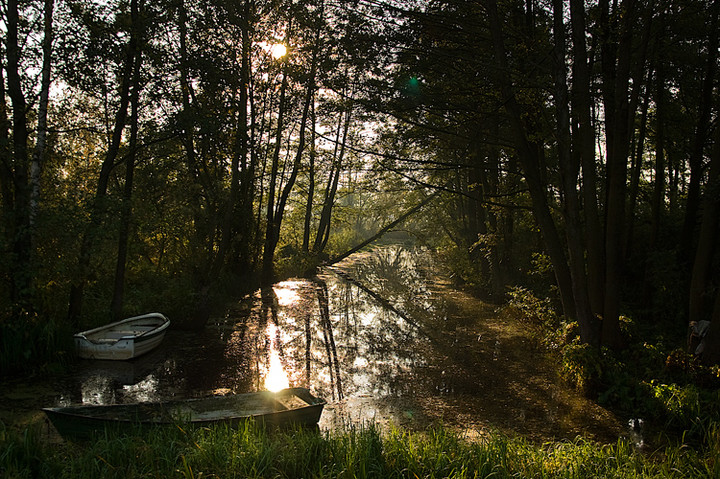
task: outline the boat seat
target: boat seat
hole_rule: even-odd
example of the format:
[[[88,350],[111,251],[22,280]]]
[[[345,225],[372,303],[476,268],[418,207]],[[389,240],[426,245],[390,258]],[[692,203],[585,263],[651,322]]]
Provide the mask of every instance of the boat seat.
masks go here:
[[[103,334],[101,338],[97,338],[100,340],[107,340],[114,341],[123,337],[125,337],[136,333],[132,331],[113,331]]]
[[[126,335],[142,333],[149,331],[154,328],[145,327],[141,327],[139,328],[135,328],[123,330],[113,330],[107,333],[108,334],[117,334]]]

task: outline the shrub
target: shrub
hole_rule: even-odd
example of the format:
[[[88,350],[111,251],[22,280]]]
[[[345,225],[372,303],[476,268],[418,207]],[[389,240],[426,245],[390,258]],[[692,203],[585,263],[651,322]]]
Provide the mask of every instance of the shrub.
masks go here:
[[[562,350],[562,365],[561,374],[568,382],[588,396],[592,395],[596,392],[603,373],[601,358],[597,349],[588,344],[572,343],[565,346]]]

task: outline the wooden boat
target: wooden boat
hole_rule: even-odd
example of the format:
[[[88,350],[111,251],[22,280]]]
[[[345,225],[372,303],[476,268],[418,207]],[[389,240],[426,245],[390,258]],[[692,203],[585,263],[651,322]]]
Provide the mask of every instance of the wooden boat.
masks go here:
[[[114,427],[121,431],[132,430],[132,426],[157,426],[177,424],[181,425],[206,426],[214,424],[227,424],[232,427],[248,420],[253,420],[264,425],[279,426],[294,424],[305,426],[315,426],[319,420],[326,401],[315,397],[306,388],[288,388],[275,393],[266,391],[260,392],[174,401],[108,405],[92,405],[46,408],[42,409],[59,433],[66,438],[90,438],[94,432]]]
[[[141,355],[155,348],[161,343],[170,324],[170,320],[161,313],[151,313],[129,318],[75,334],[74,338],[77,352],[80,357],[88,359],[100,359],[127,360]]]

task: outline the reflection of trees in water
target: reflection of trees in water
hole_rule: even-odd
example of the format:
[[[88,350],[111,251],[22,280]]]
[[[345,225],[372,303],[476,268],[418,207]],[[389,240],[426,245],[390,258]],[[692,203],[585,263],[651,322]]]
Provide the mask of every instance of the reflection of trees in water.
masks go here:
[[[413,317],[430,313],[437,309],[431,298],[431,292],[428,286],[428,280],[433,278],[434,274],[432,270],[435,266],[434,261],[429,252],[420,248],[407,249],[401,246],[378,248],[360,262],[354,263],[348,273],[360,283],[376,293],[396,308]]]
[[[233,345],[228,345],[228,351],[243,348],[247,356],[251,356],[253,382],[257,381],[269,357],[270,344],[265,335],[269,323],[277,325],[274,340],[292,385],[309,387],[333,400],[342,399],[349,394],[375,396],[394,395],[408,387],[407,374],[413,365],[424,362],[424,338],[418,328],[386,308],[367,291],[332,274],[326,274],[307,280],[287,281],[275,287],[293,290],[292,300],[279,301],[269,294],[256,295],[241,336],[234,337]]]
[[[328,290],[326,282],[316,277],[313,280],[316,286],[320,318],[320,323],[323,334],[330,378],[330,386],[333,393],[331,398],[335,401],[335,391],[337,391],[337,399],[342,400],[343,396],[342,380],[340,372],[337,350],[334,337],[333,326],[330,319]]]
[[[416,365],[425,363],[428,346],[425,333],[404,311],[420,306],[425,286],[421,274],[412,270],[417,265],[407,253],[398,249],[388,249],[361,269],[363,283],[354,283],[331,273],[304,280],[287,281],[258,291],[249,301],[245,309],[240,308],[226,318],[217,320],[202,332],[176,334],[159,352],[162,356],[151,369],[132,381],[86,379],[81,391],[72,393],[87,402],[92,395],[100,402],[125,402],[131,395],[162,399],[172,396],[195,396],[222,391],[245,392],[263,388],[263,376],[268,369],[273,348],[277,350],[291,385],[309,387],[336,401],[350,395],[386,396],[395,395],[409,387],[408,376]],[[143,385],[128,390],[127,384]],[[151,372],[154,381],[144,381]],[[377,288],[378,293],[363,284]],[[400,304],[403,311],[393,305]]]
[[[380,396],[397,394],[398,390],[406,388],[408,383],[406,374],[414,364],[422,361],[423,337],[415,327],[403,319],[398,314],[383,307],[378,300],[358,285],[328,275],[320,278],[326,282],[328,294],[328,305],[327,330],[332,330],[336,345],[336,376],[342,380],[347,394]]]

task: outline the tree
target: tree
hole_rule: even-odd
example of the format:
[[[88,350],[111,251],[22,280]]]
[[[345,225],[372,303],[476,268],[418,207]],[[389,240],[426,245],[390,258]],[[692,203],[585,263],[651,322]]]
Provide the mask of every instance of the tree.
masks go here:
[[[88,227],[83,236],[79,253],[77,277],[71,286],[68,317],[71,323],[77,324],[80,317],[85,287],[87,282],[92,252],[94,235],[102,224],[106,206],[105,201],[108,191],[108,186],[113,169],[120,150],[123,133],[126,125],[128,107],[130,100],[131,85],[134,77],[133,75],[136,58],[140,55],[142,34],[139,27],[140,21],[140,0],[132,0],[130,15],[130,33],[122,66],[121,82],[119,86],[119,105],[116,111],[111,140],[101,167]]]
[[[434,136],[444,129],[457,139],[449,146],[462,152],[467,137],[475,136],[479,151],[491,152],[494,143],[505,156],[516,159],[534,216],[544,240],[544,249],[551,259],[565,316],[579,321],[582,341],[616,347],[623,345],[618,323],[623,279],[626,197],[631,135],[640,95],[648,78],[646,59],[652,31],[653,11],[643,3],[628,1],[611,5],[605,0],[587,5],[571,0],[568,20],[565,1],[552,2],[552,10],[539,8],[532,2],[521,4],[491,0],[464,5],[438,4],[429,10],[405,12],[414,30],[413,43],[418,36],[423,43],[423,62],[415,45],[408,46],[407,63],[423,79],[420,96],[411,104],[405,103],[408,113],[401,119]],[[492,183],[470,179],[468,183],[488,185],[474,204],[492,202]],[[492,215],[484,214],[486,227],[498,231]],[[464,123],[476,127],[468,134],[458,126]],[[602,139],[602,155],[596,155],[596,139]],[[498,127],[494,133],[483,127],[491,122]],[[467,162],[457,161],[457,167],[468,168]],[[471,76],[464,71],[465,64],[470,65]],[[497,170],[490,161],[488,172]],[[483,229],[473,228],[483,237]],[[601,109],[603,125],[598,120]],[[515,170],[506,172],[509,179]]]
[[[121,319],[123,307],[125,275],[127,263],[128,245],[132,212],[132,202],[133,180],[138,149],[139,110],[140,94],[142,87],[141,74],[143,34],[139,32],[138,46],[133,59],[132,74],[132,92],[130,98],[131,113],[130,118],[130,126],[129,151],[125,163],[125,182],[123,194],[123,202],[121,213],[116,270],[111,308],[112,317],[117,320]],[[142,15],[137,4],[133,4],[131,8],[139,9],[132,14],[136,22],[144,21],[138,18]],[[138,28],[142,33],[142,28]]]
[[[47,116],[51,75],[51,63],[53,32],[53,0],[45,0],[40,10],[42,18],[42,45],[41,76],[38,102],[35,146],[31,154],[29,150],[30,125],[25,75],[29,75],[30,62],[26,58],[19,36],[22,32],[21,12],[32,14],[33,5],[21,5],[15,0],[7,2],[4,21],[7,31],[5,46],[5,59],[4,66],[7,73],[7,91],[4,82],[0,91],[3,97],[0,103],[3,141],[0,173],[7,234],[11,248],[9,299],[17,311],[22,310],[30,311],[35,308],[34,295],[34,228],[40,189],[39,185],[47,133]],[[11,100],[12,122],[9,121],[5,92]],[[13,142],[5,142],[11,137]]]
[[[315,97],[317,71],[320,54],[320,37],[324,24],[324,1],[317,8],[317,19],[310,24],[312,39],[308,39],[310,47],[310,57],[304,86],[304,94],[299,102],[301,110],[298,127],[296,144],[294,153],[289,153],[293,158],[292,162],[286,166],[286,173],[283,186],[276,200],[276,185],[280,183],[279,172],[281,151],[283,147],[283,131],[286,127],[285,118],[287,105],[286,100],[289,78],[289,69],[288,59],[283,59],[282,76],[276,128],[267,199],[265,240],[263,253],[262,282],[272,281],[274,274],[274,261],[275,251],[280,238],[281,228],[288,201],[297,180],[306,146],[306,132],[310,115],[311,105],[314,101]],[[286,31],[285,44],[289,45],[292,32],[292,18],[288,23]]]

